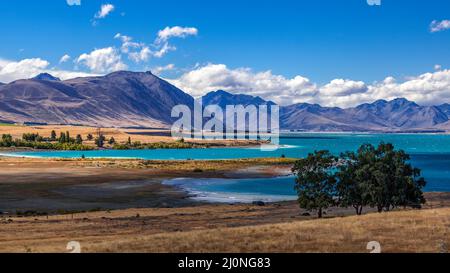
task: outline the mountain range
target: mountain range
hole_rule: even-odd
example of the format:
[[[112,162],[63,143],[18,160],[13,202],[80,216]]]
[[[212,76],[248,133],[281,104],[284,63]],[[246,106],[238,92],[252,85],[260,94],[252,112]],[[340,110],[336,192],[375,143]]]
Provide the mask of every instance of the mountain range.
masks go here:
[[[194,98],[162,79],[149,72],[138,72],[118,71],[105,76],[78,78],[64,81],[45,73],[31,79],[19,80],[6,84],[0,83],[0,122],[6,122],[36,124],[70,124],[109,127],[130,127],[167,128],[173,121],[171,114],[172,107],[179,104],[193,106]],[[380,100],[373,103],[366,103],[353,108],[323,107],[317,104],[303,103],[280,107],[280,128],[287,130],[317,131],[400,132],[417,132],[450,131],[450,103],[437,106],[422,106],[402,98],[390,101]],[[231,93],[221,90],[209,93],[201,98],[204,105],[218,105],[224,108],[228,105],[274,105],[275,103],[259,97]]]
[[[165,127],[172,122],[171,113],[173,106],[180,104],[193,105],[194,99],[189,95],[165,81],[148,72],[143,73],[120,71],[105,76],[80,78],[62,81],[48,74],[41,74],[32,79],[14,81],[6,85],[0,86],[0,120],[18,123],[73,124],[109,127],[141,127],[158,128]]]

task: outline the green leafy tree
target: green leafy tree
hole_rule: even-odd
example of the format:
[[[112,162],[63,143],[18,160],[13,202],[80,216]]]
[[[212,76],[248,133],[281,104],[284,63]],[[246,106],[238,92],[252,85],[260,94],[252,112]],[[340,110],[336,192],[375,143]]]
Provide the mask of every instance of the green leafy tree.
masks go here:
[[[66,143],[67,141],[66,134],[63,132],[60,133],[59,143]]]
[[[3,134],[2,137],[2,146],[8,147],[12,146],[13,142],[13,139],[11,135],[9,134]]]
[[[75,143],[76,144],[82,144],[83,142],[82,136],[79,134],[76,136]]]
[[[55,131],[53,130],[52,129],[50,140],[52,141],[56,141],[57,135]]]
[[[344,207],[352,206],[357,210],[357,214],[361,214],[363,206],[368,206],[377,208],[378,212],[387,211],[400,206],[420,208],[425,202],[422,189],[426,184],[426,180],[421,176],[421,171],[411,166],[410,162],[410,157],[403,150],[396,150],[392,144],[381,143],[378,147],[368,144],[361,146],[357,153],[347,153],[341,157],[345,163],[339,168],[339,172],[336,175],[339,181],[338,186],[338,192],[340,205]]]
[[[28,133],[24,133],[22,137],[22,138],[24,141],[35,142],[37,141],[38,142],[43,140],[43,138],[38,135],[40,134]]]
[[[422,189],[426,186],[426,181],[421,175],[421,170],[413,167],[409,162],[411,157],[402,150],[396,150],[392,144],[381,143],[376,150],[376,163],[373,172],[375,185],[374,189],[372,206],[376,206],[380,213],[383,209],[387,211],[401,206],[421,207],[426,201],[423,195]]]
[[[88,134],[87,136],[87,140],[90,141],[92,141],[94,139],[92,134]]]
[[[293,167],[293,172],[296,176],[296,183],[295,188],[298,194],[298,201],[301,208],[309,210],[317,210],[319,219],[323,217],[323,210],[335,205],[336,187],[336,179],[333,172],[336,162],[336,158],[327,151],[320,151],[313,154],[309,154],[306,158],[298,160]]]
[[[104,135],[100,134],[95,140],[95,145],[96,143],[97,147],[101,148],[104,147],[104,143],[106,139]]]
[[[357,215],[361,215],[364,207],[370,205],[372,202],[370,192],[372,192],[373,181],[372,171],[376,161],[375,158],[375,150],[373,146],[369,145],[363,145],[358,151],[358,153],[348,152],[341,154],[339,170],[336,174],[338,181],[338,187],[337,185],[340,206],[345,207],[353,207],[355,210]]]
[[[112,136],[108,142],[110,145],[114,145],[116,142],[115,138],[113,137]]]

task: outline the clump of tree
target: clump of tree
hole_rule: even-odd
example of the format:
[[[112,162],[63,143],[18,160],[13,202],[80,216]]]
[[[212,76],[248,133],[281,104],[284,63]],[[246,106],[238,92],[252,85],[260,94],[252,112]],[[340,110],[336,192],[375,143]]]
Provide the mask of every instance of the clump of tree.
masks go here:
[[[66,133],[61,133],[60,139],[56,139],[56,132],[49,137],[43,137],[38,134],[28,133],[22,135],[22,139],[15,139],[9,134],[3,134],[0,143],[0,147],[17,147],[37,149],[48,150],[92,150],[93,148],[88,146],[82,145],[82,143],[70,138],[70,134]],[[57,140],[59,142],[54,142]]]
[[[5,147],[10,147],[12,145],[13,141],[13,137],[9,134],[3,134],[2,137],[1,145],[0,146]]]
[[[104,147],[104,145],[106,138],[103,134],[99,134],[99,135],[95,140],[95,144],[98,145],[96,146],[100,148]]]
[[[24,133],[22,137],[22,138],[24,141],[35,142],[41,142],[45,139],[38,134],[32,133]]]
[[[342,155],[343,163],[340,167],[337,175],[339,179],[339,195],[341,205],[345,207],[353,206],[357,211],[358,216],[362,213],[363,207],[368,206],[375,208],[380,212],[385,211],[389,211],[398,207],[407,207],[420,208],[425,202],[422,190],[426,186],[426,181],[421,175],[421,170],[413,167],[409,162],[411,157],[402,150],[396,150],[392,144],[381,143],[378,147],[368,144],[361,147],[357,153],[351,152]]]
[[[309,210],[317,210],[320,218],[322,214],[322,209],[332,206],[353,207],[357,215],[361,215],[364,207],[376,208],[379,212],[388,211],[400,207],[407,207],[420,208],[426,201],[423,194],[423,189],[427,183],[421,175],[420,169],[414,168],[409,162],[411,157],[401,150],[396,150],[392,144],[381,143],[378,147],[368,144],[361,146],[357,152],[348,152],[341,154],[339,158],[333,157],[326,151],[322,151],[311,154],[306,158],[298,161],[295,165],[293,170],[297,177],[296,182],[296,189],[298,193],[300,207]]]
[[[67,143],[67,138],[65,133],[63,132],[61,132],[60,134],[59,141],[58,139],[59,143]]]
[[[117,142],[116,141],[114,137],[111,137],[109,141],[108,142],[109,145],[113,145]]]
[[[51,132],[50,140],[52,141],[56,141],[57,139],[57,135],[55,131],[53,129]]]
[[[334,197],[337,195],[336,188],[336,180],[335,176],[331,171],[337,159],[327,151],[320,151],[313,154],[309,154],[306,158],[298,160],[293,167],[293,171],[296,176],[296,183],[295,188],[298,194],[298,200],[300,207],[309,210],[317,210],[319,219],[323,217],[323,210],[335,205],[335,201]]]
[[[77,144],[83,144],[83,139],[81,135],[79,133],[76,137],[75,142]]]

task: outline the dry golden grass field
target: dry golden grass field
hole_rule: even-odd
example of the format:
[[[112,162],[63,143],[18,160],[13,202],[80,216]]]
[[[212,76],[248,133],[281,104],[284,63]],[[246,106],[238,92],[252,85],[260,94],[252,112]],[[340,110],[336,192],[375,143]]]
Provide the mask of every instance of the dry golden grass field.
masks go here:
[[[97,212],[58,216],[19,218],[3,218],[0,223],[0,252],[67,252],[66,246],[69,241],[79,241],[83,252],[164,252],[236,252],[240,253],[289,252],[368,252],[366,246],[369,241],[377,241],[381,244],[383,252],[446,252],[450,243],[450,208],[442,208],[391,212],[382,214],[374,213],[361,216],[333,217],[321,220],[300,216],[298,208],[292,202],[259,207],[247,205],[216,205],[171,209],[134,209],[106,212]]]

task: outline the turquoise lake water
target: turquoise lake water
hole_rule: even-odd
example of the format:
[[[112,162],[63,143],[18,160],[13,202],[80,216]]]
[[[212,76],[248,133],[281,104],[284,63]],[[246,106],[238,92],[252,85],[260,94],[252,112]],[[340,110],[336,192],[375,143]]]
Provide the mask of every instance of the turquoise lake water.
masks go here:
[[[280,157],[284,155],[288,157],[300,158],[315,150],[328,150],[335,154],[351,150],[355,150],[364,143],[378,144],[383,141],[393,143],[397,148],[402,149],[411,155],[411,161],[414,166],[423,170],[422,175],[429,181],[425,191],[445,191],[450,192],[450,135],[424,134],[321,134],[304,133],[300,134],[286,134],[281,137],[281,148],[275,151],[262,151],[258,148],[222,148],[178,150],[129,150],[117,151],[113,150],[95,151],[27,152],[12,154],[16,156],[45,157],[58,158],[79,158],[83,155],[89,158],[130,158],[172,160],[184,160],[189,159],[200,160],[272,157]],[[196,194],[198,199],[232,202],[259,200],[276,201],[295,198],[295,193],[293,189],[294,181],[291,176],[271,179],[218,180],[210,179],[181,179],[166,181],[166,183],[178,186]]]

